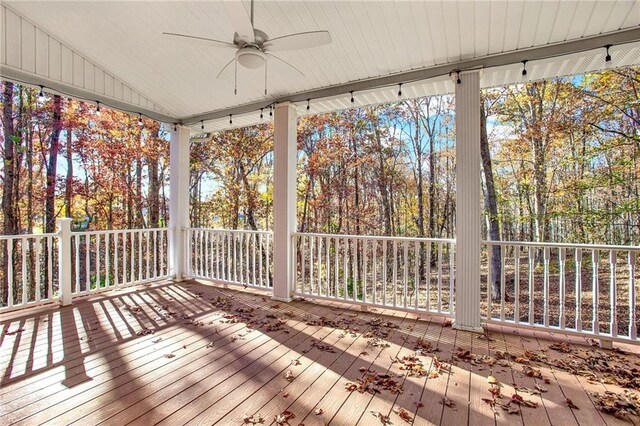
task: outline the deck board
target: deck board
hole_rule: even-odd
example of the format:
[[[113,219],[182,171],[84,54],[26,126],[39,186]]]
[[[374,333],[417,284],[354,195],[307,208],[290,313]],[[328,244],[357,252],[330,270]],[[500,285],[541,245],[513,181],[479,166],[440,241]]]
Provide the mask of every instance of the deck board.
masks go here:
[[[275,417],[287,411],[295,415],[288,423],[311,425],[382,424],[373,414],[388,416],[393,425],[406,424],[396,412],[406,410],[416,425],[573,424],[640,425],[638,417],[621,420],[598,411],[590,392],[623,391],[617,384],[593,382],[550,364],[565,355],[548,348],[555,342],[569,342],[577,348],[595,351],[583,337],[513,329],[505,326],[490,326],[486,337],[445,326],[442,317],[422,317],[414,313],[377,309],[365,312],[343,301],[323,302],[296,301],[289,304],[276,302],[257,290],[237,290],[191,281],[179,283],[158,283],[80,299],[72,306],[61,308],[48,306],[0,315],[0,423],[5,424],[147,425],[152,424],[244,424],[245,416],[263,417],[265,424],[276,424]],[[549,361],[530,363],[549,379],[549,383],[523,375],[521,364],[512,361],[510,366],[459,359],[458,354],[468,350],[478,359],[495,357],[498,351],[520,357],[531,352],[546,355]],[[385,390],[375,394],[346,391],[346,383],[365,376],[364,368],[389,375],[403,387],[399,395]],[[436,359],[451,365],[451,369],[432,376],[407,376],[395,358],[414,355],[418,337],[430,342],[433,350],[418,355],[427,372],[432,371]],[[539,403],[537,408],[523,407],[518,415],[509,415],[499,407],[494,411],[483,399],[490,398],[488,378],[491,374],[502,384],[503,403],[516,394]],[[623,345],[629,364],[638,367],[639,346]],[[549,390],[537,396],[519,392],[514,386],[532,388],[537,384]],[[374,346],[373,331],[389,333]],[[442,404],[443,396],[455,401],[455,408]],[[569,397],[580,409],[571,409],[564,400]],[[295,375],[290,381],[284,376],[289,369]],[[282,323],[274,329],[266,329],[280,319]]]

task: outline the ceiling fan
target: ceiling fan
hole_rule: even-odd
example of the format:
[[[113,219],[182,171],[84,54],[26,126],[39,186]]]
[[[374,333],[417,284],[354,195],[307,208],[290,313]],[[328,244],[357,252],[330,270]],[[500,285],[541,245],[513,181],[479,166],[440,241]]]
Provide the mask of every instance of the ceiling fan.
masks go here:
[[[186,34],[163,32],[164,35],[195,42],[201,42],[211,46],[216,47],[235,50],[235,55],[221,70],[215,78],[219,79],[227,77],[231,70],[235,71],[235,82],[234,93],[237,94],[237,73],[238,65],[250,69],[257,69],[264,66],[265,72],[265,96],[267,92],[267,61],[272,58],[288,66],[303,76],[305,75],[297,68],[271,52],[290,51],[321,46],[331,42],[331,37],[328,31],[313,31],[297,33],[271,38],[264,32],[254,27],[254,0],[251,0],[251,9],[249,17],[241,1],[225,1],[224,3],[228,17],[232,24],[234,30],[233,41],[229,42]]]

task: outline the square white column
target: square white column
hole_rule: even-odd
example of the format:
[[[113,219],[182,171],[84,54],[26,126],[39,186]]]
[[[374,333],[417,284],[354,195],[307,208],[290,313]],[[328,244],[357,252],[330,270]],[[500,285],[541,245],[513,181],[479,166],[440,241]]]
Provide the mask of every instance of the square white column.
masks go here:
[[[456,157],[456,260],[455,317],[454,328],[481,332],[480,301],[481,207],[480,106],[480,70],[460,73],[460,84],[456,84],[455,93]]]
[[[292,234],[296,229],[296,175],[297,153],[297,113],[295,104],[287,102],[276,105],[274,120],[274,210],[273,241],[273,266],[274,270],[273,289],[273,299],[287,302],[291,301],[295,273],[293,270],[294,264],[292,260]]]
[[[168,253],[169,273],[174,276],[175,281],[182,281],[186,274],[186,251],[188,247],[185,242],[186,229],[190,226],[189,215],[189,184],[190,128],[183,126],[177,126],[176,130],[171,130],[170,151],[170,181],[169,208],[170,212],[169,229],[169,248]]]

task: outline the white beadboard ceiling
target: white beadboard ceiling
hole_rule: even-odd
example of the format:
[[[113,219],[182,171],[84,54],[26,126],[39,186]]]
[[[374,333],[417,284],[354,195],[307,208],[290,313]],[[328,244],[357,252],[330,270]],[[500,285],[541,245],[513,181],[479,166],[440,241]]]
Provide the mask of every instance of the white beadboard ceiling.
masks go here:
[[[233,94],[233,81],[216,80],[216,74],[233,56],[233,52],[167,38],[161,32],[178,32],[231,41],[233,32],[222,2],[154,1],[3,1],[10,13],[18,15],[74,52],[133,91],[152,110],[179,119],[256,102],[264,102],[294,94],[418,69],[592,36],[640,26],[640,2],[635,0],[559,1],[257,1],[255,5],[255,27],[274,37],[291,33],[327,29],[334,40],[329,46],[292,52],[281,52],[280,56],[303,71],[304,77],[291,72],[281,64],[269,63],[268,96],[263,93],[263,74],[239,69],[238,94]],[[596,62],[602,61],[602,52],[586,52],[573,59],[558,58],[529,64],[532,79],[597,69]],[[406,85],[403,89],[409,96],[452,90],[446,77]],[[485,87],[515,81],[521,65],[486,70],[483,80]],[[349,106],[348,96],[312,101],[312,112],[320,112]],[[394,88],[373,90],[357,96],[359,103],[388,101],[398,90]],[[627,45],[614,48],[620,50],[616,64],[638,63],[638,46]],[[206,122],[207,131],[230,127],[227,118]],[[235,117],[233,125],[253,124],[258,114]],[[16,42],[9,32],[21,30],[3,25],[5,44]],[[7,48],[2,48],[3,66],[7,67]],[[250,2],[243,0],[243,4],[248,11]]]

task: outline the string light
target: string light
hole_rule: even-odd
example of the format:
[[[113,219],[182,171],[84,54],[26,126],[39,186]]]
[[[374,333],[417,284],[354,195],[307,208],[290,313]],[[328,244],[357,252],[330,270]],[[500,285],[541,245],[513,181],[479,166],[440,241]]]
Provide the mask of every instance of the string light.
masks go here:
[[[229,124],[233,124],[232,118],[232,114],[229,114]]]
[[[201,130],[204,130],[204,122],[205,121],[201,120]]]
[[[143,125],[142,114],[140,113],[138,113],[138,123],[141,127]]]
[[[96,102],[96,115],[99,116],[101,115],[100,104],[100,102]]]
[[[273,107],[271,104],[269,107],[270,109],[269,116],[272,117],[273,115]]]
[[[306,108],[308,112],[310,109],[310,98],[308,98],[307,101],[307,106]]]
[[[610,67],[612,66],[612,58],[609,49],[613,46],[611,45],[607,45],[605,46],[606,50],[605,63],[605,67],[609,68]]]
[[[44,89],[44,86],[40,85],[40,89],[38,95],[38,99],[39,101],[43,101],[45,96],[43,89]]]
[[[523,77],[527,75],[526,65],[528,61],[527,60],[523,60],[522,62],[523,66],[522,75]]]
[[[263,109],[265,108],[260,108],[260,118],[262,121],[263,117]]]
[[[457,81],[456,79],[456,84],[461,84],[460,73],[459,71],[456,71]]]
[[[354,94],[354,91],[350,91],[351,96],[350,101],[352,103],[354,103],[355,102],[353,92]]]
[[[173,127],[174,132],[177,132],[177,123],[174,122],[173,125],[174,123],[174,129]]]
[[[402,84],[404,83],[399,83],[398,86],[399,88],[398,93],[398,97],[402,97]]]

